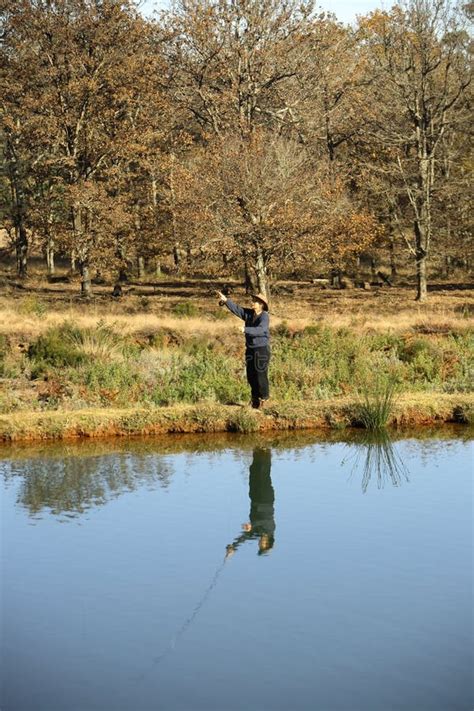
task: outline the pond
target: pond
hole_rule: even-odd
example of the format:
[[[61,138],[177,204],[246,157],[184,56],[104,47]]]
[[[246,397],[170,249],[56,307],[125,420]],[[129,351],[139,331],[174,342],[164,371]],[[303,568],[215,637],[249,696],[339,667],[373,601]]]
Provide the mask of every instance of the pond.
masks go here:
[[[272,436],[213,436],[0,449],[1,535],[1,711],[211,711],[299,711],[472,710],[472,446],[468,436],[445,429],[419,440],[406,434],[396,440],[337,434],[325,439],[315,433]]]

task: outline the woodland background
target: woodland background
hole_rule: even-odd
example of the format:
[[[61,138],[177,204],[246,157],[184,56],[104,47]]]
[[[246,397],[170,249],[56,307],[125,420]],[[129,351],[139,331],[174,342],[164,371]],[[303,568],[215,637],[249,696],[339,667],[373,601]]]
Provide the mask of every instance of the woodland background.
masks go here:
[[[318,13],[311,2],[291,0],[181,0],[153,19],[143,17],[134,3],[120,0],[1,0],[0,139],[0,218],[3,237],[1,256],[14,259],[18,278],[27,280],[30,254],[42,253],[48,278],[55,281],[58,262],[80,277],[81,294],[89,297],[94,279],[120,283],[151,269],[158,279],[163,271],[240,276],[248,288],[270,293],[272,282],[282,278],[307,279],[357,273],[359,264],[381,250],[388,256],[385,278],[396,282],[399,265],[408,263],[418,300],[426,299],[428,278],[460,266],[469,275],[472,249],[471,184],[471,104],[470,69],[473,44],[469,32],[474,4],[434,0],[409,0],[358,19],[357,26],[343,26],[334,16]]]

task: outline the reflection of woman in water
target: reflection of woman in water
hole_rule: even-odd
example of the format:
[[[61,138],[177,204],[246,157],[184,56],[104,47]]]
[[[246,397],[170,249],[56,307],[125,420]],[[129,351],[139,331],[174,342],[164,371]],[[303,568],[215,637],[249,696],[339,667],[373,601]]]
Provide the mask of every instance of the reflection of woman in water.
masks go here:
[[[270,475],[271,469],[271,450],[256,448],[253,452],[253,459],[249,469],[249,473],[250,521],[242,525],[242,532],[226,549],[226,557],[231,556],[242,543],[249,540],[258,539],[259,543],[258,555],[267,553],[273,548],[275,528],[274,513],[274,491]]]

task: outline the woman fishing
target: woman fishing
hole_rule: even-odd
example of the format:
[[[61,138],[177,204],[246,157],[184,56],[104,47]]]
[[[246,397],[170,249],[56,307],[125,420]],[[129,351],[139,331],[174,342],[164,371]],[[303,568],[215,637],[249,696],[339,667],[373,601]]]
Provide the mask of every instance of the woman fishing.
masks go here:
[[[269,397],[268,369],[270,358],[270,338],[269,325],[268,302],[266,298],[262,293],[252,294],[252,308],[243,308],[237,305],[223,293],[218,291],[219,302],[225,304],[230,311],[243,320],[245,324],[244,328],[246,347],[245,357],[247,379],[251,389],[251,403],[253,408],[262,408]]]

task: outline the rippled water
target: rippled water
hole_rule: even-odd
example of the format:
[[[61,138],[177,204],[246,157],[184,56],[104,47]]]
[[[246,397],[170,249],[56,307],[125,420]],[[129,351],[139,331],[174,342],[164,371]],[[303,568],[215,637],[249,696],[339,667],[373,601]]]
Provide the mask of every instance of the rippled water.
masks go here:
[[[272,438],[228,436],[0,450],[1,535],[2,711],[104,711],[201,710],[424,711],[472,710],[472,443],[445,431],[426,439],[323,441],[310,434]]]

